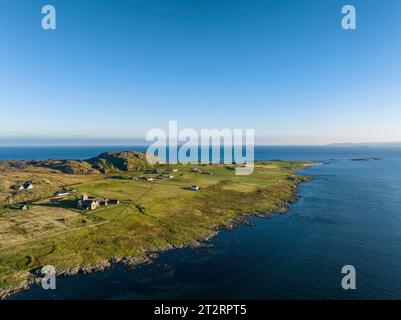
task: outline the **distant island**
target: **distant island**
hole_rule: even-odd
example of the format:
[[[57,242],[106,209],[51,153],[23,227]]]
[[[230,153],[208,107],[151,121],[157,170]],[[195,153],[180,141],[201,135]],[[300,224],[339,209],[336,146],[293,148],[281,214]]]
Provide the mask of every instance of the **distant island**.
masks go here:
[[[357,158],[349,159],[352,161],[376,161],[381,160],[381,158],[375,157],[366,157],[362,158]]]
[[[325,146],[332,147],[401,147],[401,142],[365,142],[363,143],[336,143],[328,144]]]
[[[269,216],[272,212],[283,213],[296,198],[296,190],[299,183],[309,179],[296,173],[300,169],[313,163],[294,161],[256,161],[254,174],[247,176],[235,176],[236,165],[216,164],[204,164],[172,165],[167,164],[149,165],[144,153],[129,151],[125,152],[107,152],[86,160],[0,161],[0,299],[41,282],[40,268],[46,265],[55,265],[58,276],[64,276],[103,270],[118,262],[131,266],[151,261],[156,252],[186,246],[198,246],[216,234],[220,228],[232,228],[238,223],[247,221],[247,215]]]

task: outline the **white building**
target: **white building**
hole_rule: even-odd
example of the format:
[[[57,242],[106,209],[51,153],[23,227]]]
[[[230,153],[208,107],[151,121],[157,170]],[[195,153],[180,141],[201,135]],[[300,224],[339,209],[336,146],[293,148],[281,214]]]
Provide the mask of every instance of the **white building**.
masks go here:
[[[70,192],[58,192],[57,191],[56,196],[62,197],[60,196],[65,196],[70,195]]]
[[[19,189],[20,190],[30,190],[34,188],[34,187],[31,183],[27,182],[26,182],[20,186]]]

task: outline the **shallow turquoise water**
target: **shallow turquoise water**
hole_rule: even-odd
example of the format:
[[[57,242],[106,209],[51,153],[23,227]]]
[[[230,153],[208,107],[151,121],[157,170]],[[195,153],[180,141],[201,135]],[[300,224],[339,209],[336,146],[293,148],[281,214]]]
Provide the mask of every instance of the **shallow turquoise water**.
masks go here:
[[[117,267],[102,273],[57,279],[57,290],[45,291],[39,287],[16,295],[12,299],[71,298],[131,299],[250,298],[262,299],[313,298],[401,299],[401,149],[381,148],[276,147],[257,147],[255,153],[257,159],[298,159],[327,161],[325,165],[315,166],[301,172],[314,177],[313,181],[302,184],[299,190],[300,198],[287,214],[267,219],[253,218],[256,227],[241,226],[234,231],[223,231],[211,241],[212,248],[176,250],[164,253],[153,263],[128,272],[122,267]],[[357,273],[357,289],[344,291],[341,287],[341,267],[349,264],[354,265]],[[348,159],[367,156],[380,157],[379,161],[352,161]],[[85,150],[83,158],[97,154],[99,150]],[[41,158],[48,158],[52,150],[44,150]],[[79,150],[63,150],[75,156]],[[0,148],[0,159],[7,152],[4,148]]]

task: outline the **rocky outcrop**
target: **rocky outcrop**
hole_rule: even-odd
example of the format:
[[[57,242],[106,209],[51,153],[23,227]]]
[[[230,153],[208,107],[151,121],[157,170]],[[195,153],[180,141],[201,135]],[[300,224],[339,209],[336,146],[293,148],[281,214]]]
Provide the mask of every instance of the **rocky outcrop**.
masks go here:
[[[95,272],[99,272],[104,271],[117,265],[123,265],[130,269],[142,264],[146,264],[152,262],[158,255],[154,253],[149,253],[139,257],[114,257],[110,259],[94,264],[59,270],[56,271],[56,277],[63,277],[74,276],[78,274],[89,274]],[[33,286],[41,284],[42,280],[41,268],[33,270],[28,276],[26,280],[20,284],[4,289],[0,289],[0,299],[4,299],[14,294],[27,290]]]
[[[159,164],[163,163],[162,159],[153,155],[141,152],[131,151],[127,151],[123,152],[109,152],[103,153],[96,157],[86,160],[89,163],[96,169],[104,173],[119,171],[127,171],[140,170],[144,169],[149,168],[154,164]]]

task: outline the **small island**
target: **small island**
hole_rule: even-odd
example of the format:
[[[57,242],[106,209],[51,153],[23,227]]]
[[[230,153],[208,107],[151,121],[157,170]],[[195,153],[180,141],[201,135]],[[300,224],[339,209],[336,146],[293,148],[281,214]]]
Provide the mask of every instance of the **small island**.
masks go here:
[[[0,299],[25,289],[40,281],[39,269],[46,265],[54,265],[59,276],[104,270],[116,263],[135,265],[151,261],[153,255],[159,251],[188,246],[198,246],[216,234],[220,228],[233,228],[237,223],[246,222],[246,216],[268,216],[273,212],[283,214],[296,199],[296,190],[299,183],[309,178],[297,175],[297,171],[312,163],[295,161],[260,161],[255,163],[254,174],[247,176],[235,176],[236,165],[216,164],[165,164],[149,165],[143,152],[128,151],[124,152],[108,152],[87,160],[0,161]]]
[[[350,160],[352,161],[377,161],[381,160],[381,158],[375,157],[366,157],[362,158],[354,158]]]

